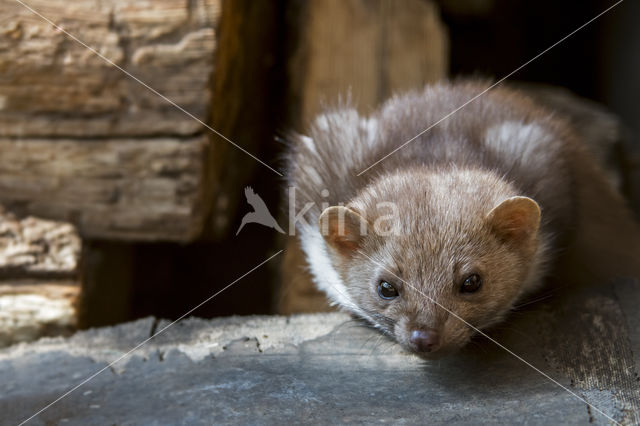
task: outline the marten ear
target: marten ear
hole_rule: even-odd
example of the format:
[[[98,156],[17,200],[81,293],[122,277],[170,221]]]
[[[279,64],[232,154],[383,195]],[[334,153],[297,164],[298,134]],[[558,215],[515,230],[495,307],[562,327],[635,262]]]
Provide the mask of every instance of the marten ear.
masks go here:
[[[495,233],[503,240],[521,243],[531,242],[535,237],[539,228],[541,212],[539,206],[535,201],[527,197],[518,196],[507,199],[491,210],[487,217],[487,221]]]
[[[353,210],[343,206],[331,206],[324,210],[319,219],[319,225],[321,233],[328,244],[344,255],[351,255],[360,247],[362,242],[368,231],[368,223],[360,214]]]

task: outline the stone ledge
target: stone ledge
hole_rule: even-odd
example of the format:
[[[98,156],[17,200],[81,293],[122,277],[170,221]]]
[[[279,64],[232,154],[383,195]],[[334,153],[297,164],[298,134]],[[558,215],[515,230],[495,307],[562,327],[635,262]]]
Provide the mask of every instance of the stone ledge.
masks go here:
[[[449,423],[464,424],[495,423],[562,424],[607,423],[606,419],[588,408],[585,404],[489,341],[478,340],[455,356],[435,362],[421,361],[369,328],[362,327],[341,312],[287,317],[236,317],[207,320],[191,318],[175,325],[41,414],[30,424],[279,424],[306,421],[318,423]],[[491,334],[506,346],[620,422],[632,423],[638,420],[638,360],[637,303],[640,299],[637,282],[618,282],[617,286],[568,295],[516,314],[507,325]],[[34,343],[17,345],[0,351],[0,410],[7,425],[20,422],[169,323],[148,318],[124,325],[81,332],[69,338],[46,338]]]

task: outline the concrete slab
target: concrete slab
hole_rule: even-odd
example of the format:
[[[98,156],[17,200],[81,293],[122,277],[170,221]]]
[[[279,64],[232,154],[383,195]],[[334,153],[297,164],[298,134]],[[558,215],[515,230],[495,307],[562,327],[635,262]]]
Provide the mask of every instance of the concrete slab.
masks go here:
[[[177,323],[31,420],[28,424],[120,425],[342,423],[445,424],[607,424],[611,421],[487,339],[478,339],[462,352],[444,360],[425,362],[406,352],[373,330],[362,326],[343,313],[280,317],[236,317],[207,320],[193,318]],[[496,340],[619,422],[627,424],[637,423],[639,414],[638,361],[638,307],[639,285],[633,282],[621,282],[610,288],[585,290],[579,294],[555,295],[551,300],[515,314],[505,326],[490,333]],[[149,318],[120,326],[86,331],[67,338],[44,339],[33,343],[12,346],[0,351],[0,424],[18,424],[170,323]]]

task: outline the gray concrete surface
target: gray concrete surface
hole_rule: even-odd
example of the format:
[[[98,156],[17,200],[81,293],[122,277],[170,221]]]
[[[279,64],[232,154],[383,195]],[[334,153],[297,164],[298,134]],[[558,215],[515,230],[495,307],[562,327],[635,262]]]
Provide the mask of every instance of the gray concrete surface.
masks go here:
[[[178,323],[31,420],[28,425],[149,425],[349,423],[360,424],[609,424],[606,418],[490,341],[480,338],[459,354],[443,360],[426,362],[406,353],[375,331],[361,326],[346,315],[337,313],[286,317],[234,317],[211,320],[191,319]],[[639,414],[640,294],[638,283],[622,281],[610,288],[558,295],[516,313],[504,326],[490,332],[501,343],[621,423],[637,423]],[[115,327],[80,332],[69,338],[49,338],[0,350],[0,425],[18,424],[169,323],[149,318]]]

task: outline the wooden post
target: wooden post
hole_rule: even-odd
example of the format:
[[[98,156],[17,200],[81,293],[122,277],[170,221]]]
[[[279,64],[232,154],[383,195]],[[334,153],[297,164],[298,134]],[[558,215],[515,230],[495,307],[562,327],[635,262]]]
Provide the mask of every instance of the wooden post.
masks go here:
[[[134,245],[130,243],[108,241],[84,240],[82,249],[81,262],[79,266],[82,289],[78,306],[78,325],[82,328],[111,325],[131,319],[131,301],[133,284],[135,259],[134,254]]]

